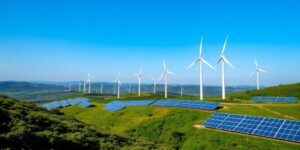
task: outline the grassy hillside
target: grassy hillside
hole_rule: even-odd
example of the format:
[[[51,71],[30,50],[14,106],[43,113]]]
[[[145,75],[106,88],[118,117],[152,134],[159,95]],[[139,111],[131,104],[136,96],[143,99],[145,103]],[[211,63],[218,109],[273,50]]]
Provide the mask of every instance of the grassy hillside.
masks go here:
[[[299,149],[300,145],[298,144],[275,140],[251,136],[208,129],[199,129],[192,126],[196,124],[202,124],[214,112],[187,109],[163,107],[154,107],[150,106],[144,107],[129,107],[116,112],[110,112],[103,109],[104,103],[94,102],[95,107],[87,109],[85,109],[75,106],[59,109],[64,113],[69,116],[77,119],[83,122],[94,126],[102,130],[126,137],[134,137],[140,139],[145,139],[158,144],[167,145],[167,149],[207,149],[211,150],[222,149],[262,149],[266,150],[281,149]],[[277,107],[288,105],[280,104],[273,107],[269,107],[270,105],[261,104],[257,105],[249,104],[227,104],[221,104],[226,108],[217,111],[229,113],[236,113],[249,115],[270,117],[290,119],[290,117],[300,120],[300,115],[297,116],[299,106],[298,104],[290,105],[289,106],[295,106],[295,108],[290,110],[286,109],[281,112],[277,112]]]
[[[8,98],[4,96],[0,96],[0,149],[101,149],[144,149],[157,148],[154,144],[146,141],[136,140],[132,138],[118,136],[101,131],[100,128],[96,128],[78,121],[71,117],[65,116],[57,111],[49,112],[31,103]]]
[[[248,100],[252,98],[254,96],[275,96],[292,97],[298,97],[299,100],[300,98],[300,83],[297,83],[295,84],[282,85],[271,87],[265,88],[258,91],[259,90],[253,90],[247,91],[231,94],[227,97],[230,99],[244,99]]]

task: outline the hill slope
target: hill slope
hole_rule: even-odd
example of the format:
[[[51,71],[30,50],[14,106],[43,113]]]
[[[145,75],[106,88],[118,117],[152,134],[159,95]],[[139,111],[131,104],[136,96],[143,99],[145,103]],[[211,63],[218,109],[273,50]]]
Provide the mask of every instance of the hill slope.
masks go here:
[[[8,98],[4,96],[0,96],[0,149],[100,149],[119,149],[123,148],[130,149],[134,148],[145,149],[155,148],[155,145],[142,142],[137,142],[134,140],[102,132],[98,129],[85,124],[66,116],[58,114],[60,112],[49,112],[31,103]]]
[[[255,90],[240,92],[228,95],[229,100],[230,99],[241,99],[248,100],[252,98],[254,96],[275,96],[292,97],[298,97],[299,100],[300,96],[300,83],[295,83],[297,84],[291,84],[275,86],[262,89],[258,91],[259,90]]]

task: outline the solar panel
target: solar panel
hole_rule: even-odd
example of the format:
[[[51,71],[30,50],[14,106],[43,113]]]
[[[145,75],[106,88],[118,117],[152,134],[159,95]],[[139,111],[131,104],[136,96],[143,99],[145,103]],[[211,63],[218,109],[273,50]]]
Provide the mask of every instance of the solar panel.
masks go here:
[[[69,103],[70,104],[73,106],[79,104],[79,101],[76,99],[69,99],[67,100]]]
[[[59,101],[60,105],[63,107],[65,107],[69,105],[69,102],[66,100],[61,100],[63,101]]]
[[[81,102],[79,105],[82,107],[87,108],[92,106],[93,105],[89,102]]]
[[[255,96],[250,100],[256,101],[260,101],[275,102],[290,102],[292,103],[297,102],[297,97],[265,97],[259,96]]]
[[[221,113],[214,113],[207,121],[203,123],[203,127],[204,126],[208,128],[211,128],[230,131],[241,133],[271,138],[289,141],[296,142],[300,142],[300,121],[288,120],[272,118],[260,117],[241,115]]]
[[[49,103],[45,104],[42,106],[48,110],[54,109],[53,108],[53,106]]]
[[[146,106],[151,104],[152,102],[153,104],[153,100],[139,100],[137,101],[113,101],[109,103],[106,104],[104,109],[106,110],[113,111],[117,111],[126,107],[131,106]]]
[[[198,109],[211,110],[215,110],[219,107],[220,103],[216,102],[209,102],[199,101],[181,100],[159,100],[152,104],[152,106],[159,106],[176,107],[180,107],[187,108]]]
[[[58,108],[62,107],[60,103],[61,102],[56,101],[51,103],[50,103],[53,107],[54,108]]]

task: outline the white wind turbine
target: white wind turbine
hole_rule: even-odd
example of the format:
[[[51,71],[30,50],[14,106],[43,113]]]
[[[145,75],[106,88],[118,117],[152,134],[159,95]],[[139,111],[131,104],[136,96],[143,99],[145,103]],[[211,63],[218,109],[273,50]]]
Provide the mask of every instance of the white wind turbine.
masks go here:
[[[83,81],[83,85],[84,83],[83,88],[83,93],[86,93],[86,81]]]
[[[167,67],[164,60],[163,61],[163,69],[164,69],[162,74],[160,78],[160,79],[164,78],[165,90],[165,98],[168,98],[168,88],[167,85],[168,87],[167,82],[167,76],[170,75],[175,75],[175,74],[168,70],[167,71]]]
[[[91,91],[91,80],[95,79],[95,77],[92,77],[90,72],[89,74],[88,72],[88,76],[87,81],[89,83],[88,92],[90,95]]]
[[[138,73],[139,74],[134,74],[134,76],[136,76],[138,80],[138,96],[140,96],[141,92],[141,86],[140,88],[141,84],[141,78],[142,68],[141,68]]]
[[[128,87],[129,85],[128,89],[128,93],[131,93],[131,83],[129,83]]]
[[[70,81],[69,84],[69,91],[72,91],[72,81]]]
[[[103,81],[101,82],[100,93],[103,94]]]
[[[224,54],[227,42],[228,36],[228,34],[225,40],[225,43],[224,43],[220,57],[217,63],[218,65],[221,61],[222,71],[222,98],[224,101],[226,97],[225,84],[225,63],[229,65],[232,69],[234,69],[233,65],[228,61]]]
[[[180,87],[181,89],[180,94],[182,98],[183,95],[183,86],[181,82]]]
[[[260,81],[259,76],[260,78],[260,72],[267,73],[269,72],[267,71],[266,71],[258,67],[258,64],[256,59],[255,58],[255,63],[256,67],[255,71],[250,75],[252,77],[256,72],[257,84],[257,90],[261,89],[260,88]]]
[[[117,97],[119,100],[120,96],[120,88],[121,84],[120,73],[119,73],[115,81],[114,81],[117,85]]]
[[[157,79],[156,79],[152,77],[151,78],[153,82],[153,93],[155,94],[156,93]]]
[[[198,58],[190,65],[189,65],[187,69],[189,69],[193,66],[199,62],[200,66],[200,77],[199,75],[200,79],[200,100],[203,100],[203,63],[205,64],[212,69],[215,70],[215,68],[211,65],[203,58],[202,51],[203,51],[202,48],[202,42],[203,38],[201,37],[199,52],[199,58]]]
[[[78,91],[81,92],[81,81],[79,81],[78,84]]]

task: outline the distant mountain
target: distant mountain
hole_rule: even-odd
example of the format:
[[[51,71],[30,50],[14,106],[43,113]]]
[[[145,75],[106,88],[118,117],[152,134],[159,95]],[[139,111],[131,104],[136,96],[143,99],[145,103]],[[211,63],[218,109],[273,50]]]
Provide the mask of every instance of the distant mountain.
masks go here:
[[[236,93],[229,95],[229,98],[236,99],[249,99],[253,97],[254,96],[273,96],[290,97],[298,97],[300,100],[300,83],[296,83],[294,84],[290,84],[274,86],[265,88],[258,90],[249,90]]]
[[[3,81],[5,82],[0,82],[0,92],[26,92],[43,91],[52,91],[63,90],[64,88],[64,86],[55,85],[45,84],[35,83],[23,82],[7,81]]]

